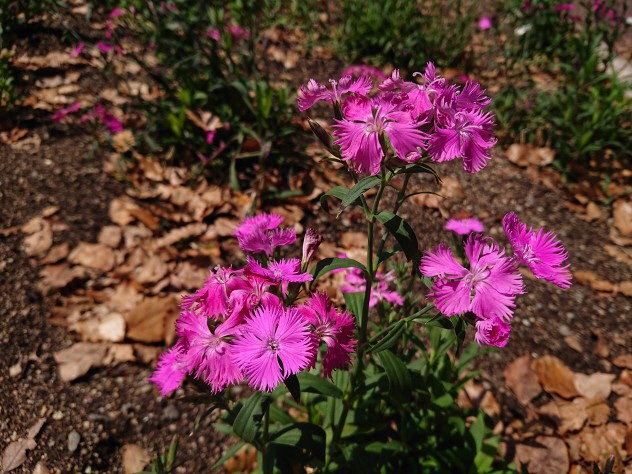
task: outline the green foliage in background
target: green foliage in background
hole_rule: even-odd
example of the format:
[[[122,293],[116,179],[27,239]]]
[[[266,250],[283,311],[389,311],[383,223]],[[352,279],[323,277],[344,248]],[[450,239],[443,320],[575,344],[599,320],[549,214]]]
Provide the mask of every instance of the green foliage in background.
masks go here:
[[[607,173],[616,161],[627,167],[632,157],[632,104],[630,85],[623,83],[607,69],[615,54],[614,46],[628,29],[624,17],[630,13],[630,7],[618,0],[600,2],[597,10],[593,1],[578,2],[571,11],[556,11],[559,2],[551,0],[530,1],[513,0],[500,6],[506,23],[501,25],[509,40],[505,43],[506,75],[511,78],[495,99],[494,104],[505,142],[525,141],[540,146],[550,146],[556,153],[556,166],[570,178],[591,167]],[[539,86],[533,79],[533,73],[549,75],[549,84],[545,87]]]
[[[374,0],[343,0],[341,10],[340,25],[337,38],[342,59],[352,63],[365,60],[377,66],[384,66],[388,64],[397,64],[410,69],[417,68],[431,60],[440,67],[457,66],[467,68],[471,55],[468,50],[471,34],[476,22],[471,9],[467,7],[466,2],[459,0],[438,1]]]

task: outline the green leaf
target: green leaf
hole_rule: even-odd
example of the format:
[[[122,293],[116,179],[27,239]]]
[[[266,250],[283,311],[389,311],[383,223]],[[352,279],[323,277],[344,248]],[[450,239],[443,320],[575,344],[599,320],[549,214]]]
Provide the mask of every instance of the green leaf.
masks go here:
[[[319,261],[312,270],[313,278],[313,283],[320,277],[335,269],[346,268],[352,267],[361,269],[364,272],[366,272],[366,267],[354,259],[346,258],[329,257]]]
[[[390,350],[387,349],[379,353],[380,360],[389,380],[389,391],[392,396],[400,401],[404,401],[410,399],[411,387],[412,383],[409,371],[403,361],[393,354]]]
[[[272,434],[270,439],[270,443],[279,445],[283,445],[306,450],[315,458],[324,463],[325,457],[326,435],[324,430],[320,427],[311,423],[302,423],[298,422],[291,425],[284,427]]]
[[[329,212],[328,200],[326,199],[329,197],[334,197],[342,201],[346,196],[349,190],[349,189],[343,186],[335,186],[325,193],[320,197],[320,202],[322,208]]]
[[[256,439],[262,422],[263,416],[268,407],[269,401],[269,397],[265,396],[262,392],[255,392],[246,402],[237,415],[233,425],[233,432],[242,439],[247,442],[252,444]]]
[[[356,316],[356,319],[359,320],[362,314],[365,292],[355,292],[353,293],[344,293],[344,296],[347,308],[350,312]]]
[[[377,176],[367,176],[354,185],[347,193],[345,197],[342,199],[341,206],[342,208],[346,208],[357,200],[359,204],[359,198],[368,190],[372,188],[381,182],[381,178]]]
[[[392,329],[379,341],[375,345],[370,348],[370,351],[374,353],[378,353],[391,347],[395,344],[404,330],[406,326],[405,321],[398,321]]]
[[[285,385],[292,396],[295,402],[299,403],[300,401],[301,387],[298,380],[297,375],[293,374],[283,380]]]
[[[407,223],[400,217],[389,211],[383,211],[376,215],[376,217],[387,229],[395,238],[400,245],[408,260],[412,260],[414,262],[418,262],[421,258],[418,241],[414,232],[408,223]]]
[[[413,164],[409,164],[402,167],[396,170],[395,174],[404,174],[421,173],[425,173],[433,175],[435,179],[440,180],[439,176],[433,168],[428,165],[420,163],[415,163]]]
[[[315,393],[329,397],[332,397],[342,399],[343,393],[341,389],[335,385],[329,380],[307,372],[301,372],[298,376],[298,381],[300,382],[301,390],[304,392]]]

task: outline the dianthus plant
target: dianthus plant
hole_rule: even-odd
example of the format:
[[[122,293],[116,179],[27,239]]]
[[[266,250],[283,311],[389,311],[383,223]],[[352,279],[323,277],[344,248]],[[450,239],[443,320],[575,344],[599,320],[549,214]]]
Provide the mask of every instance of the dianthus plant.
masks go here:
[[[326,86],[312,79],[298,91],[298,107],[304,112],[321,100],[332,105],[331,133],[310,119],[312,130],[349,177],[350,187],[336,186],[325,193],[320,201],[325,209],[335,199],[339,214],[352,206],[360,207],[366,220],[366,258],[353,259],[344,254],[314,261],[322,238],[313,228],[304,233],[302,258],[292,258],[287,251],[297,239],[294,229],[283,226],[283,217],[264,213],[246,219],[233,233],[246,256],[242,266],[213,268],[203,288],[182,299],[182,311],[176,324],[177,344],[162,356],[152,379],[164,396],[178,389],[187,375],[204,383],[214,403],[225,410],[218,427],[259,448],[259,468],[264,472],[303,472],[307,468],[323,472],[499,472],[493,453],[498,440],[485,430],[484,415],[462,409],[453,402],[467,377],[457,355],[470,360],[476,345],[463,349],[466,328],[471,325],[478,345],[502,347],[508,343],[517,298],[527,291],[518,266],[523,265],[535,276],[566,290],[571,284],[566,251],[554,233],[528,227],[511,211],[501,222],[512,252],[484,233],[483,223],[474,219],[450,220],[445,227],[461,236],[452,247],[442,242],[422,252],[412,227],[397,213],[409,197],[422,191],[408,191],[413,175],[421,173],[440,179],[435,168],[445,162],[459,159],[466,173],[481,172],[491,160],[494,143],[494,115],[486,109],[491,101],[479,84],[452,85],[438,75],[430,62],[425,71],[406,81],[397,70],[375,87],[371,78],[346,76]],[[343,272],[345,308],[325,290],[324,276]],[[247,384],[253,394],[244,402],[233,401],[232,385]],[[458,422],[473,414],[473,423]]]

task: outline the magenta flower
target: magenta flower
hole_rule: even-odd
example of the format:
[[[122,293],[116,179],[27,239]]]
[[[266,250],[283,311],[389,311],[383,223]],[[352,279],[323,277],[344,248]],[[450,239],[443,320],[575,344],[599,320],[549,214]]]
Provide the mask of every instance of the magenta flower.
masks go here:
[[[572,4],[562,3],[564,4],[558,4],[554,6],[554,10],[557,11],[571,11],[576,7]]]
[[[195,377],[203,379],[210,386],[213,393],[217,393],[229,385],[237,383],[243,379],[243,375],[239,369],[233,362],[231,358],[233,347],[230,342],[237,332],[237,328],[227,322],[218,325],[211,331],[208,318],[203,315],[183,310],[176,324],[176,331],[179,337],[185,341],[186,349],[180,358],[180,362],[187,372],[195,375]]]
[[[413,120],[409,112],[400,109],[395,97],[389,94],[380,96],[373,100],[359,95],[354,95],[346,99],[342,106],[344,120],[336,120],[337,124],[333,127],[338,138],[335,143],[340,145],[343,160],[348,161],[356,171],[375,175],[379,173],[384,152],[380,143],[380,136],[385,135],[389,140],[398,157],[407,162],[412,155],[419,157],[417,147],[424,147],[424,140],[427,136],[417,128],[419,124]]]
[[[85,114],[80,118],[80,122],[83,123],[92,119],[95,118],[103,125],[107,128],[109,132],[113,135],[120,132],[124,130],[123,124],[112,114],[105,109],[103,105],[99,103],[90,111]]]
[[[452,160],[456,158],[463,158],[463,166],[465,171],[469,173],[477,172],[483,169],[491,158],[491,149],[496,143],[493,133],[494,122],[492,113],[472,112],[457,112],[446,126],[436,126],[436,131],[431,135],[428,150],[432,159],[437,162],[443,162]]]
[[[271,391],[285,378],[292,374],[296,374],[307,367],[312,359],[315,348],[307,324],[295,308],[288,308],[267,305],[254,311],[251,317],[247,319],[239,335],[234,339],[233,346],[232,359],[248,379],[249,384],[254,388],[261,391]]]
[[[479,319],[476,323],[476,330],[475,339],[479,345],[485,345],[499,347],[504,347],[508,341],[511,328],[511,325],[499,318],[491,318],[489,319]]]
[[[113,50],[114,46],[110,44],[102,42],[98,42],[96,45],[97,47],[101,52],[108,53]]]
[[[399,70],[394,70],[390,78],[386,79],[378,88],[383,91],[393,91],[398,89],[404,94],[400,97],[414,120],[425,120],[425,116],[433,109],[435,100],[437,93],[444,87],[444,80],[436,75],[433,63],[428,63],[424,75],[418,72],[414,73],[414,76],[421,78],[421,83],[405,81],[400,77]]]
[[[364,76],[370,76],[377,80],[382,81],[386,79],[387,77],[382,70],[373,66],[367,65],[358,64],[356,65],[352,65],[348,67],[343,71],[342,76],[351,76],[355,77]]]
[[[221,36],[221,34],[220,30],[216,28],[211,28],[213,29],[207,30],[206,35],[212,39],[216,41],[219,41]]]
[[[510,212],[503,219],[503,228],[513,248],[516,258],[530,269],[537,278],[546,280],[564,289],[570,288],[572,276],[569,270],[569,264],[564,265],[568,257],[567,252],[560,241],[553,232],[545,232],[543,228],[536,232],[522,223],[514,213]]]
[[[240,26],[236,25],[228,25],[227,29],[235,41],[236,40],[246,39],[250,37],[250,32],[246,29]]]
[[[77,45],[71,52],[69,55],[70,55],[70,57],[74,58],[79,56],[83,50],[85,46],[85,43],[82,41],[80,41]]]
[[[239,225],[233,234],[238,240],[239,245],[242,250],[255,253],[264,253],[270,257],[276,248],[280,246],[290,245],[296,241],[296,234],[293,228],[282,229],[278,227],[284,219],[280,215],[263,213],[256,216],[248,217]]]
[[[183,350],[182,344],[177,344],[170,349],[162,354],[159,359],[155,370],[151,377],[147,380],[157,385],[162,396],[166,396],[177,389],[181,384],[187,373],[183,368],[179,360],[182,356]]]
[[[402,297],[396,290],[389,290],[389,284],[395,281],[395,276],[393,272],[387,272],[385,275],[380,272],[376,272],[374,281],[374,285],[371,290],[371,295],[369,301],[369,307],[372,308],[376,306],[378,302],[383,301],[400,306],[405,303]],[[341,287],[341,291],[345,293],[365,292],[366,288],[366,280],[362,270],[355,268],[346,269],[345,280],[346,284]],[[343,268],[340,271],[345,271]],[[338,271],[331,271],[333,273]]]
[[[183,296],[181,305],[183,310],[199,313],[208,318],[218,319],[220,317],[228,315],[229,311],[229,297],[234,290],[247,288],[249,283],[241,277],[243,273],[241,270],[233,270],[232,267],[226,268],[216,266],[206,281],[203,287],[199,289],[192,295]]]
[[[356,328],[354,316],[347,311],[340,312],[336,309],[327,295],[323,292],[317,292],[303,305],[299,309],[300,313],[313,327],[313,331],[319,341],[325,342],[327,351],[322,361],[324,375],[330,378],[333,370],[346,366],[351,360],[351,355],[354,351],[357,343],[354,333]],[[314,366],[316,358],[316,351],[311,365]]]
[[[125,9],[124,9],[120,7],[115,7],[110,13],[108,16],[108,18],[112,19],[125,15],[126,12]]]
[[[516,295],[524,292],[521,276],[517,273],[514,261],[503,256],[504,252],[490,239],[484,239],[476,234],[471,234],[465,244],[465,252],[469,262],[469,269],[457,262],[447,246],[443,243],[424,254],[419,269],[425,277],[437,277],[428,297],[435,300],[435,306],[447,317],[471,311],[480,318],[486,319],[496,317],[507,321],[511,319]]]
[[[484,31],[490,29],[492,26],[492,22],[489,16],[484,16],[482,17],[481,17],[478,23],[478,25],[479,29]]]
[[[301,283],[313,280],[313,276],[309,273],[300,273],[301,261],[295,258],[291,259],[272,260],[268,262],[268,267],[264,268],[261,264],[254,259],[248,257],[248,263],[246,267],[246,271],[267,279],[275,285],[281,285],[283,297],[285,297],[288,289],[289,283]]]
[[[448,219],[446,223],[444,229],[452,231],[460,235],[467,235],[473,232],[483,232],[484,228],[482,222],[477,219],[473,218],[468,218],[464,219]]]
[[[331,104],[340,102],[344,94],[355,93],[365,96],[373,87],[370,76],[361,76],[355,79],[350,75],[346,75],[341,78],[339,82],[330,79],[329,81],[332,87],[331,91],[324,85],[312,79],[308,81],[307,86],[301,85],[297,98],[299,110],[304,111],[310,108],[317,102],[323,100]]]
[[[245,274],[244,286],[235,290],[230,294],[229,301],[229,307],[231,311],[229,318],[231,324],[235,325],[239,324],[257,308],[262,305],[273,306],[280,306],[282,303],[279,297],[269,291],[272,283],[266,278],[249,272]]]
[[[60,109],[55,112],[52,116],[52,121],[58,122],[62,120],[67,116],[73,113],[75,113],[81,109],[81,104],[79,101],[75,101],[73,104],[65,108]]]

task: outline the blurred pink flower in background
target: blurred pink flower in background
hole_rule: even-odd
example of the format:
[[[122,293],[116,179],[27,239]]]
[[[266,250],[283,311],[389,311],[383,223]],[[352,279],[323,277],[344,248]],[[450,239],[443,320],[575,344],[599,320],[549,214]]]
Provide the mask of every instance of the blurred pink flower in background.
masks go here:
[[[489,16],[484,16],[482,17],[481,17],[478,23],[478,25],[479,29],[483,30],[487,30],[491,28],[492,26],[492,22]]]

